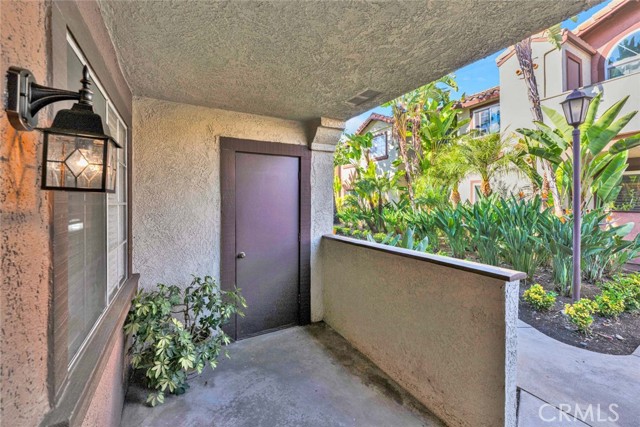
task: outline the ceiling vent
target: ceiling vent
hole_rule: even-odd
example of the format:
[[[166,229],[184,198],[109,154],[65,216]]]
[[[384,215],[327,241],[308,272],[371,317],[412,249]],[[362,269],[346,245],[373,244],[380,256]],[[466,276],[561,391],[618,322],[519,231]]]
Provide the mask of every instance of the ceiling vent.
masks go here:
[[[350,105],[355,107],[375,98],[379,96],[382,93],[374,90],[368,89],[345,101]]]

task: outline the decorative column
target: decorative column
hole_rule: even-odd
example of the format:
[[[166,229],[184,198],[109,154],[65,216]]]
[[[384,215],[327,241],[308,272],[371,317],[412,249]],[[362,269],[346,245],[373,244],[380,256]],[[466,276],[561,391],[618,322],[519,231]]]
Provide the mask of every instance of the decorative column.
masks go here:
[[[331,234],[333,230],[333,185],[334,167],[333,162],[334,152],[344,128],[344,121],[326,118],[320,118],[308,123],[308,136],[309,146],[312,151],[311,162],[311,292],[311,319],[313,323],[323,319],[323,298],[321,237],[325,234]]]

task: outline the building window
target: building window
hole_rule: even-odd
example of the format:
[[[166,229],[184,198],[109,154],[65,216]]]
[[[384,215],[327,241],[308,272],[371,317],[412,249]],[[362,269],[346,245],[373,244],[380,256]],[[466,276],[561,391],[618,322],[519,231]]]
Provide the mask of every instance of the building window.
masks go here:
[[[640,30],[637,30],[624,38],[617,43],[611,51],[606,62],[608,79],[630,74],[640,71]]]
[[[621,189],[614,204],[614,210],[619,211],[640,212],[640,171],[634,171],[630,172],[627,172],[622,176]]]
[[[474,128],[482,133],[496,133],[500,131],[500,108],[499,104],[495,104],[488,107],[479,109],[473,111],[473,124]]]
[[[64,309],[55,311],[56,332],[67,336],[56,336],[56,340],[67,343],[67,361],[71,366],[94,328],[117,292],[128,276],[127,267],[127,155],[127,128],[93,71],[89,70],[94,83],[93,90],[94,111],[104,118],[112,136],[120,143],[123,149],[118,150],[118,176],[115,194],[71,192],[54,196],[54,216],[66,218],[66,222],[54,221],[54,269],[55,305]],[[67,35],[67,77],[68,87],[76,88],[84,65],[89,65],[72,37]]]
[[[568,91],[576,89],[582,87],[583,83],[582,72],[582,62],[580,58],[570,52],[566,52],[566,90]]]
[[[388,158],[387,134],[385,132],[374,135],[372,141],[372,147],[370,151],[371,157],[375,160],[382,160]]]

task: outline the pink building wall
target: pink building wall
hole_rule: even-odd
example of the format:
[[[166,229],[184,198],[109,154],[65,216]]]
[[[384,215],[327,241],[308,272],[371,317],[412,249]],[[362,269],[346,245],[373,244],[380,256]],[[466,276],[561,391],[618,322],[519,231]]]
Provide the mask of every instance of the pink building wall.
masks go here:
[[[599,82],[605,80],[605,59],[615,44],[625,35],[635,30],[640,29],[640,1],[631,0],[621,6],[610,15],[605,18],[592,29],[577,33],[580,37],[591,45],[598,52],[593,56],[592,67],[592,77],[593,83]]]

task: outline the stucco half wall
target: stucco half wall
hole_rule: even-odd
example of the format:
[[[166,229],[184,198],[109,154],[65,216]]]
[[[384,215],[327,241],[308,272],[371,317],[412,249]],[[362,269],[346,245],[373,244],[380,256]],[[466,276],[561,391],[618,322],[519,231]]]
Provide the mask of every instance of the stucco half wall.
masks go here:
[[[518,281],[524,274],[498,268],[335,236],[326,236],[322,243],[324,274],[324,320],[439,417],[449,426],[497,427],[501,426],[516,427],[517,301]]]
[[[318,121],[314,137],[310,139],[308,123],[227,111],[146,98],[133,98],[133,126],[134,154],[132,217],[133,243],[133,271],[141,273],[140,288],[150,288],[159,283],[186,285],[191,281],[191,275],[210,275],[219,280],[220,274],[221,195],[220,190],[220,138],[225,137],[290,144],[308,145],[312,139],[311,202],[311,266],[312,321],[317,321],[322,319],[322,301],[320,265],[317,255],[321,236],[332,231],[332,199],[333,155],[331,141],[315,144],[323,134],[334,135],[325,131],[328,125],[332,130],[335,124]]]

